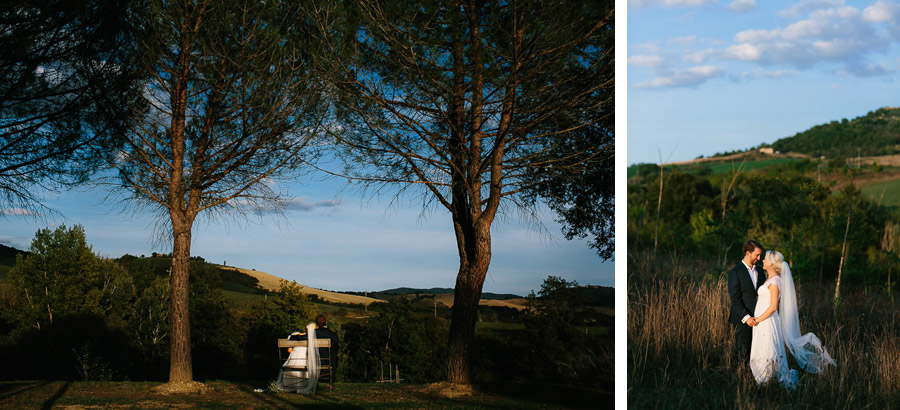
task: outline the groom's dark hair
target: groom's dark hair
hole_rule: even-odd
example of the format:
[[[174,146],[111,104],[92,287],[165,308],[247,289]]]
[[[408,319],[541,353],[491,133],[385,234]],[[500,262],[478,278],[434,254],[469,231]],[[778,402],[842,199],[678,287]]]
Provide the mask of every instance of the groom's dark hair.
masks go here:
[[[753,252],[754,249],[759,248],[761,251],[764,250],[762,246],[759,242],[756,241],[751,239],[751,240],[746,241],[743,246],[743,253],[746,255],[747,252]]]

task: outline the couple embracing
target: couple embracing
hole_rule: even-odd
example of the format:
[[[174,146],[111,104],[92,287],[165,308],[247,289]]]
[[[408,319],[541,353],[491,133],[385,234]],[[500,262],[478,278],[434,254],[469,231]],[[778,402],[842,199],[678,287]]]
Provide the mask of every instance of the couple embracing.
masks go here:
[[[733,326],[738,364],[748,364],[757,384],[764,384],[774,379],[787,388],[795,388],[798,381],[798,371],[789,368],[786,351],[790,352],[802,369],[809,373],[821,373],[827,365],[835,365],[835,361],[831,358],[819,339],[812,332],[801,336],[796,293],[789,265],[785,262],[782,253],[766,250],[762,267],[764,272],[758,272],[757,264],[763,255],[763,248],[757,241],[749,240],[743,246],[744,257],[728,274],[728,289],[731,305],[729,321]]]

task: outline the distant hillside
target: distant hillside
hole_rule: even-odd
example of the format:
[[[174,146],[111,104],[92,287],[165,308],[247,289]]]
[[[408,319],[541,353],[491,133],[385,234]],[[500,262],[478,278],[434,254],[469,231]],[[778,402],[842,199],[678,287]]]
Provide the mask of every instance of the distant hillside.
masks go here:
[[[0,284],[6,283],[7,274],[15,263],[17,254],[23,254],[27,256],[28,252],[20,250],[0,244]]]
[[[29,253],[26,251],[22,251],[15,248],[10,247],[0,244],[0,266],[5,266],[12,267],[15,263],[16,259],[16,255],[20,253],[27,255]]]
[[[778,140],[770,145],[774,150],[784,152],[796,152],[810,155],[814,157],[825,156],[829,158],[841,156],[845,157],[889,155],[900,153],[900,108],[892,107],[886,107],[870,112],[866,115],[850,120],[845,119],[815,126],[792,136]]]

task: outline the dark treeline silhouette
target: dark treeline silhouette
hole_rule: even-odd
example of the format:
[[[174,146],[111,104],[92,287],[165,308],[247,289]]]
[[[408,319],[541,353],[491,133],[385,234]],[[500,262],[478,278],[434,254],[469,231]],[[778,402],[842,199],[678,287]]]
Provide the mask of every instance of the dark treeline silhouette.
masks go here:
[[[0,379],[97,380],[167,380],[169,368],[169,258],[124,256],[113,260],[96,256],[86,241],[83,227],[39,230],[29,252],[17,255],[0,300]],[[609,288],[585,287],[551,275],[538,293],[528,297],[531,310],[523,312],[511,308],[481,307],[479,317],[490,325],[480,329],[475,337],[476,382],[549,381],[592,387],[610,387],[613,378],[612,317],[599,313],[596,306],[609,306]],[[196,256],[191,261],[190,303],[193,370],[197,380],[225,379],[251,381],[262,386],[276,377],[279,364],[275,341],[305,327],[317,314],[312,298],[305,297],[297,284],[284,282],[280,290],[249,304],[230,303],[223,292],[228,283],[243,284],[242,292],[252,294],[255,279],[239,279]],[[443,309],[436,315],[429,299],[398,296],[387,303],[370,304],[364,317],[362,306],[353,310],[360,318],[342,316],[353,307],[343,306],[330,317],[329,325],[340,337],[338,381],[370,382],[396,375],[387,368],[398,369],[403,382],[423,383],[443,380],[446,374],[447,339],[450,313]]]

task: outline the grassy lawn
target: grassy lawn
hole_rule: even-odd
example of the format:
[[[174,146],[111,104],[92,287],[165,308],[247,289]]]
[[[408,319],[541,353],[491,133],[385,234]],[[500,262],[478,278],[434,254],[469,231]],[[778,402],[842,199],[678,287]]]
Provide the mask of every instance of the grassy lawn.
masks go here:
[[[553,386],[530,384],[498,384],[479,387],[473,396],[450,398],[440,396],[432,386],[424,385],[362,383],[338,383],[333,391],[324,390],[312,395],[258,393],[253,390],[263,386],[252,383],[218,381],[206,382],[207,390],[201,393],[161,395],[151,390],[161,383],[145,382],[78,382],[50,381],[0,381],[0,408],[19,409],[194,409],[286,409],[309,408],[360,409],[458,409],[469,408],[496,409],[541,409],[594,408],[599,403],[613,403],[613,393],[574,388],[569,386]]]
[[[881,202],[883,206],[896,206],[900,205],[900,179],[895,179],[862,187],[861,190],[863,194],[873,202],[878,203],[883,193],[884,196]]]

